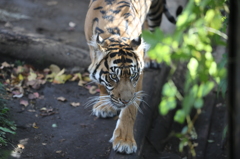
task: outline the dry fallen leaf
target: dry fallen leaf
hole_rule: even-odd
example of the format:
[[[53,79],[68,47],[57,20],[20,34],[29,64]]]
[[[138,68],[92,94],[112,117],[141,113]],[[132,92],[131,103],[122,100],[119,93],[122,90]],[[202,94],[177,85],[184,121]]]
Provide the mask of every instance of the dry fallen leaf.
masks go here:
[[[19,74],[18,77],[19,81],[20,81],[24,80],[24,76],[21,74]]]
[[[33,94],[29,94],[28,97],[28,99],[36,99],[34,95]]]
[[[45,75],[41,73],[38,72],[37,75],[37,79],[44,79]]]
[[[78,85],[79,86],[85,86],[83,85],[87,83],[86,82],[81,80],[79,80]]]
[[[60,76],[64,74],[65,73],[65,69],[63,69],[59,72],[58,72],[56,76]]]
[[[71,102],[70,105],[74,107],[76,107],[80,106],[80,103],[78,102]]]
[[[13,98],[19,98],[23,97],[23,94],[17,94],[13,95]]]
[[[46,68],[42,71],[46,74],[48,74],[52,71],[48,68]]]
[[[18,144],[18,146],[17,144],[18,148],[23,149],[26,147],[22,144]]]
[[[60,101],[64,102],[68,100],[67,99],[63,97],[58,97],[57,100]]]
[[[29,105],[28,101],[26,100],[20,100],[20,105],[22,105],[26,107]]]
[[[45,107],[43,107],[39,110],[42,111],[46,111],[48,109]]]
[[[15,65],[11,64],[6,63],[8,62],[3,62],[1,65],[0,69],[3,69],[4,67],[8,68],[6,67],[13,67]]]
[[[38,129],[39,128],[35,122],[32,124],[32,126],[33,128]]]
[[[60,68],[56,65],[52,64],[52,66],[51,64],[49,68],[51,71],[52,72],[56,73],[56,74],[60,72]]]
[[[27,81],[36,80],[37,76],[37,75],[30,67],[30,71],[27,79],[29,80]]]
[[[94,94],[100,91],[99,90],[96,86],[90,86],[89,91],[90,94]]]
[[[63,84],[64,83],[71,78],[72,78],[72,75],[68,74],[70,75],[64,74],[59,74],[61,75],[56,75],[54,78],[53,83],[59,84]]]
[[[15,74],[11,74],[11,79],[10,83],[13,85],[17,85],[22,82],[20,81],[22,80],[19,80],[18,76],[13,75]]]
[[[68,80],[72,78],[72,75],[68,74],[63,74],[65,73],[65,69],[60,70],[60,68],[59,67],[55,65],[51,65],[50,71],[51,69],[51,74],[47,74],[46,77],[46,79],[50,82],[57,84],[62,84],[66,82]]]
[[[75,73],[71,79],[69,80],[72,81],[81,80],[82,78],[80,73]]]
[[[35,99],[39,98],[39,96],[38,92],[36,92],[28,95],[28,99]]]
[[[44,116],[48,116],[52,115],[56,113],[53,109],[54,108],[46,108],[44,107],[40,109],[41,113],[40,115],[44,117]]]
[[[88,82],[92,81],[91,80],[88,76],[84,77],[83,76],[83,81]]]
[[[37,92],[35,92],[33,93],[36,98],[39,98],[39,93]]]
[[[63,151],[59,150],[57,151],[55,152],[57,153],[61,153]]]
[[[34,89],[39,89],[41,85],[46,83],[46,80],[37,79],[35,80],[27,81],[26,85],[29,86],[30,86]]]
[[[17,74],[25,73],[28,72],[28,69],[22,66],[18,66],[18,67],[13,69],[13,71]]]

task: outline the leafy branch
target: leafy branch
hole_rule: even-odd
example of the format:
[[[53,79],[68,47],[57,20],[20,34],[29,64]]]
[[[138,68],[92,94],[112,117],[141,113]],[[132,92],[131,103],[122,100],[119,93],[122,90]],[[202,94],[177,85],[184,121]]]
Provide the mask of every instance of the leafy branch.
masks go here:
[[[163,62],[167,64],[172,68],[168,82],[164,85],[162,93],[162,100],[159,106],[160,113],[163,115],[167,114],[169,111],[176,108],[177,102],[181,103],[181,108],[177,110],[174,116],[174,121],[181,123],[187,122],[187,126],[183,128],[182,132],[176,135],[182,139],[179,146],[182,151],[184,146],[189,145],[192,155],[195,156],[194,145],[190,140],[192,139],[191,135],[194,131],[194,122],[196,119],[190,119],[190,113],[192,109],[197,109],[197,117],[200,113],[200,111],[204,104],[203,98],[211,92],[215,88],[219,88],[223,95],[226,93],[226,70],[225,65],[227,60],[225,54],[219,63],[217,63],[213,56],[214,47],[222,45],[225,46],[227,38],[226,32],[227,26],[227,18],[228,8],[225,0],[213,1],[215,0],[190,0],[182,14],[178,18],[175,31],[171,34],[164,34],[158,27],[154,33],[147,31],[143,31],[143,39],[152,46],[147,54],[153,59],[154,59],[158,62]],[[183,93],[180,93],[171,78],[179,63],[185,63],[187,67],[185,78]]]
[[[0,147],[2,146],[6,146],[8,144],[7,135],[8,134],[15,134],[16,126],[14,122],[9,120],[8,117],[9,108],[7,106],[6,108],[4,97],[3,99],[5,92],[5,90],[2,84],[0,82]]]

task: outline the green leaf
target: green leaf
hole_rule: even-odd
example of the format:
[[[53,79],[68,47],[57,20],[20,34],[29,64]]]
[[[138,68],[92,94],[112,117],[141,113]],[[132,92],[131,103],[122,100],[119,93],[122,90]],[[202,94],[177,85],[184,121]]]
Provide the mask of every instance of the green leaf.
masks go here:
[[[221,19],[221,15],[219,14],[222,14],[218,11],[214,12],[216,13],[213,19],[210,23],[210,27],[216,29],[217,30],[221,28],[222,26],[222,21],[219,19]]]
[[[193,79],[196,78],[196,74],[198,66],[198,61],[194,58],[192,57],[189,62],[187,66],[191,76]]]
[[[184,139],[183,138],[179,144],[179,151],[182,152],[184,147],[188,145],[188,140],[189,139],[185,138]]]
[[[183,27],[187,26],[188,24],[189,26],[189,22],[190,23],[194,20],[195,20],[197,16],[196,15],[196,14],[192,12],[190,13],[189,11],[185,10],[182,14],[178,16],[178,20],[177,21],[176,26],[180,28]]]
[[[228,79],[225,78],[221,79],[221,80],[218,86],[218,94],[220,90],[221,92],[221,93],[223,96],[224,97],[226,93],[227,89],[227,80]]]
[[[174,121],[175,121],[181,124],[184,123],[186,115],[184,111],[185,110],[180,109],[182,110],[177,110],[177,111],[174,117]]]
[[[153,48],[155,47],[155,46],[158,42],[157,38],[156,40],[155,38],[153,34],[154,33],[152,33],[149,31],[144,30],[142,33],[142,35],[144,39],[144,41],[150,45],[152,49]]]
[[[212,61],[212,62],[209,69],[209,74],[213,76],[217,73],[217,65],[215,61]]]
[[[165,83],[163,87],[162,95],[163,94],[165,96],[170,97],[174,97],[176,95],[177,91],[177,89],[175,85],[171,85],[170,83]]]
[[[174,109],[176,106],[176,101],[174,97],[170,97],[168,98],[163,98],[159,106],[160,110],[160,112],[162,115],[166,115],[169,111],[170,110]]]
[[[162,31],[158,28],[157,27],[153,33],[148,30],[144,30],[142,33],[142,35],[146,43],[148,43],[151,47],[152,50],[161,40],[162,39],[164,39],[164,35]]]
[[[186,94],[182,102],[182,106],[184,110],[186,113],[187,115],[189,113],[193,105],[195,100],[194,96],[190,93],[187,95]]]
[[[215,141],[213,140],[206,140],[210,143],[213,143]]]
[[[5,107],[1,110],[1,113],[6,114],[8,111],[9,113],[9,108]]]
[[[16,133],[7,128],[1,127],[0,128],[1,131],[13,134],[14,134]]]
[[[194,103],[194,107],[197,109],[202,108],[203,104],[204,103],[202,98],[197,98]]]
[[[176,25],[178,27],[183,26],[187,21],[188,17],[188,13],[187,12],[183,12],[178,18]]]
[[[164,61],[165,62],[168,64],[170,64],[171,60],[171,56],[170,51],[171,51],[169,46],[165,45],[163,45],[159,43],[159,45],[158,43],[154,49],[155,49],[155,54],[156,52],[157,56],[156,58],[159,63]]]
[[[215,14],[215,11],[212,9],[210,9],[206,12],[205,19],[209,24],[213,19]]]
[[[228,129],[228,126],[226,125],[223,130],[222,135],[222,140],[224,140],[226,138]]]
[[[181,132],[182,134],[186,134],[188,130],[188,126],[187,126],[183,127],[183,128]]]
[[[211,53],[210,52],[206,52],[205,54],[205,58],[210,61],[214,60],[213,59],[213,57]]]
[[[6,140],[0,136],[0,144],[2,144],[6,146],[7,144]]]
[[[186,74],[185,80],[186,79],[185,83],[184,84],[184,93],[188,93],[190,89],[191,85],[192,87],[193,81],[190,76],[188,71]]]
[[[203,83],[199,86],[198,95],[199,98],[206,96],[213,88],[214,87],[214,83],[211,81],[207,81],[209,82]]]
[[[222,56],[221,60],[218,64],[218,68],[225,68],[227,63],[227,53],[224,53]]]
[[[196,98],[197,97],[198,89],[198,85],[196,84],[190,89],[190,93],[193,98]]]

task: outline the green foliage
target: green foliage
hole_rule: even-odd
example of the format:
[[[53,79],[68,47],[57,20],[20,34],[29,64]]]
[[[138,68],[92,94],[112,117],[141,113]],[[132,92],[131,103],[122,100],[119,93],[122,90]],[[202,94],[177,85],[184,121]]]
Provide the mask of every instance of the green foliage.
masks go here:
[[[15,134],[16,127],[14,122],[9,120],[8,117],[9,108],[7,107],[6,107],[4,98],[3,98],[5,93],[6,93],[2,84],[0,82],[0,147],[2,146],[6,146],[8,142],[7,137],[8,134]]]
[[[159,62],[163,62],[171,66],[171,75],[176,69],[179,62],[187,63],[187,69],[185,77],[186,80],[184,84],[183,97],[178,91],[170,77],[167,83],[164,85],[162,93],[162,100],[159,106],[160,113],[164,115],[168,113],[172,109],[176,108],[177,101],[182,105],[181,109],[177,110],[174,118],[175,122],[184,123],[186,118],[188,118],[190,112],[193,108],[197,109],[201,109],[204,104],[203,98],[211,92],[213,88],[219,88],[218,90],[224,95],[226,91],[226,70],[225,66],[227,61],[225,54],[223,57],[221,62],[217,63],[212,55],[213,47],[222,45],[226,46],[227,35],[225,34],[227,26],[227,17],[223,13],[228,13],[228,8],[224,0],[220,0],[216,1],[212,0],[190,0],[182,14],[178,18],[175,31],[171,34],[163,34],[159,28],[157,28],[154,33],[147,31],[143,31],[143,37],[147,43],[151,45],[151,47],[148,53],[151,58],[156,60]],[[188,135],[184,134],[180,144],[180,151],[186,145],[190,144]],[[188,125],[187,132],[189,133],[194,130],[193,123],[190,119],[186,121]],[[194,156],[195,152],[192,153]]]
[[[22,66],[26,63],[23,61],[19,60],[15,60],[14,65],[17,66]]]

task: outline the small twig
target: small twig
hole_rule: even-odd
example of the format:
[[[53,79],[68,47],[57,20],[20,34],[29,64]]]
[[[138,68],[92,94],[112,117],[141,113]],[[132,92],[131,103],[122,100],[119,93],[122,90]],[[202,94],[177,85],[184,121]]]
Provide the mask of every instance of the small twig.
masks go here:
[[[206,31],[214,33],[220,36],[226,40],[228,39],[228,36],[224,33],[220,31],[213,28],[207,27],[203,27],[207,30]],[[198,29],[197,28],[193,28],[188,31],[192,34],[199,32],[198,31]]]

